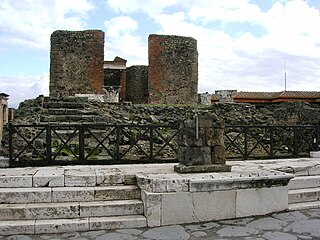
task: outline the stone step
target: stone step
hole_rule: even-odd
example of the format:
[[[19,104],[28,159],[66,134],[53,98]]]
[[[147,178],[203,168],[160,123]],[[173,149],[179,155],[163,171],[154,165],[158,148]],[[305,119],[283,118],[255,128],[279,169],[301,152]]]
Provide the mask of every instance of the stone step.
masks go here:
[[[315,201],[319,201],[320,197],[320,188],[318,187],[316,188],[299,189],[289,190],[288,202],[289,204],[296,203],[311,202]]]
[[[99,112],[96,110],[79,109],[75,109],[57,108],[49,108],[44,110],[44,113],[50,115],[99,115]]]
[[[300,210],[314,208],[320,208],[320,201],[314,201],[312,202],[307,202],[297,203],[289,204],[288,208],[290,212],[291,211]]]
[[[119,200],[115,201],[107,201],[85,202],[75,202],[53,203],[42,203],[20,204],[0,204],[0,220],[24,220],[47,219],[57,219],[61,218],[66,219],[76,218],[97,217],[119,216],[126,215],[138,215],[143,214],[143,202],[139,200]]]
[[[296,177],[290,180],[289,185],[288,183],[289,189],[296,189],[313,188],[320,187],[320,176],[299,176],[301,177]]]
[[[71,232],[84,231],[105,230],[125,228],[137,228],[146,227],[146,218],[142,215],[131,215],[127,216],[99,217],[82,218],[66,219],[56,219],[18,220],[0,221],[0,235],[34,234],[62,233]]]
[[[50,203],[73,202],[83,202],[98,201],[119,200],[140,199],[140,190],[137,186],[129,185],[117,185],[113,186],[81,187],[55,187],[19,188],[0,188],[0,204],[10,204],[33,203]]]
[[[81,102],[75,102],[57,101],[47,101],[49,102],[44,102],[43,107],[46,108],[59,108],[76,109],[84,109],[85,107],[85,103]]]
[[[40,119],[40,120],[42,123],[47,122],[74,122],[72,123],[86,122],[97,123],[95,122],[101,123],[105,123],[109,121],[111,119],[107,116],[87,115],[42,115]]]

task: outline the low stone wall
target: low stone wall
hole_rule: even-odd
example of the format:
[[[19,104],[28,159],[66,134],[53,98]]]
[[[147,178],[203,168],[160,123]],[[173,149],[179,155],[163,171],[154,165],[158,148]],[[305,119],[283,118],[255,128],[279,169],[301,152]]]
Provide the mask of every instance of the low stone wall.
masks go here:
[[[292,175],[279,172],[261,171],[255,172],[241,172],[194,174],[181,175],[177,174],[140,174],[136,175],[138,184],[141,189],[147,223],[148,227],[209,221],[246,217],[250,216],[263,215],[275,212],[283,211],[288,208],[288,182],[294,176]]]

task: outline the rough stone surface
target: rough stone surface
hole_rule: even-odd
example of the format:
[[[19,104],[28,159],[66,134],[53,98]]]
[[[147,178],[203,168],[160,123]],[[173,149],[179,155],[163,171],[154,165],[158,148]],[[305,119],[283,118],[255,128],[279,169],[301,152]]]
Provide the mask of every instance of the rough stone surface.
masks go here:
[[[126,83],[126,101],[129,101],[133,103],[147,103],[148,101],[148,66],[139,65],[135,65],[127,68]]]
[[[194,38],[177,36],[163,35],[153,35],[149,35],[148,43],[149,49],[149,67],[148,74],[149,102],[154,103],[192,104],[197,103],[198,97],[197,93],[198,81],[198,59],[197,42]]]
[[[76,31],[61,31],[59,30],[52,33],[51,38],[50,65],[50,96],[54,96],[58,97],[65,96],[70,96],[81,93],[102,93],[102,89],[104,81],[103,65],[104,57],[104,33],[98,30]]]

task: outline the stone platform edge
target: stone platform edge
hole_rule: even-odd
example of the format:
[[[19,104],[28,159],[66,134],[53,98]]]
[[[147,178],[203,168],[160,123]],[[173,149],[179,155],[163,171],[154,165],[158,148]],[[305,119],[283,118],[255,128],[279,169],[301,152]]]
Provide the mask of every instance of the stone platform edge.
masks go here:
[[[144,203],[144,212],[147,222],[148,227],[201,222],[238,218],[250,216],[263,215],[271,213],[284,211],[288,209],[288,183],[294,176],[290,174],[270,170],[257,170],[252,172],[237,172],[215,173],[189,174],[170,173],[168,174],[136,174],[137,183],[141,190],[141,196]]]

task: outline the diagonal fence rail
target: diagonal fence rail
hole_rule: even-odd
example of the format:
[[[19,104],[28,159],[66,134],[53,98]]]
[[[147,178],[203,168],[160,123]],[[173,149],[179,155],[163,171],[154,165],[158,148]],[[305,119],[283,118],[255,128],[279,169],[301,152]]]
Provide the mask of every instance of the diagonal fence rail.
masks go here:
[[[16,125],[9,123],[9,152],[10,166],[34,166],[84,164],[106,164],[129,163],[147,163],[178,162],[179,125],[120,125],[104,124],[42,125]],[[225,144],[226,156],[228,160],[268,159],[277,158],[292,158],[308,156],[311,151],[319,151],[319,126],[257,126],[234,125],[225,127]]]
[[[9,127],[9,152],[10,166],[55,165],[78,164],[105,164],[130,163],[177,162],[176,157],[178,153],[178,139],[179,127],[171,125],[117,125],[107,124],[91,125],[87,124],[63,125],[14,125],[10,122]]]
[[[236,126],[226,126],[225,131],[225,145],[227,157],[229,159],[244,159],[242,160],[252,159],[293,158],[305,156],[309,156],[310,151],[319,151],[319,126],[260,126],[262,125],[250,126],[238,125]]]

